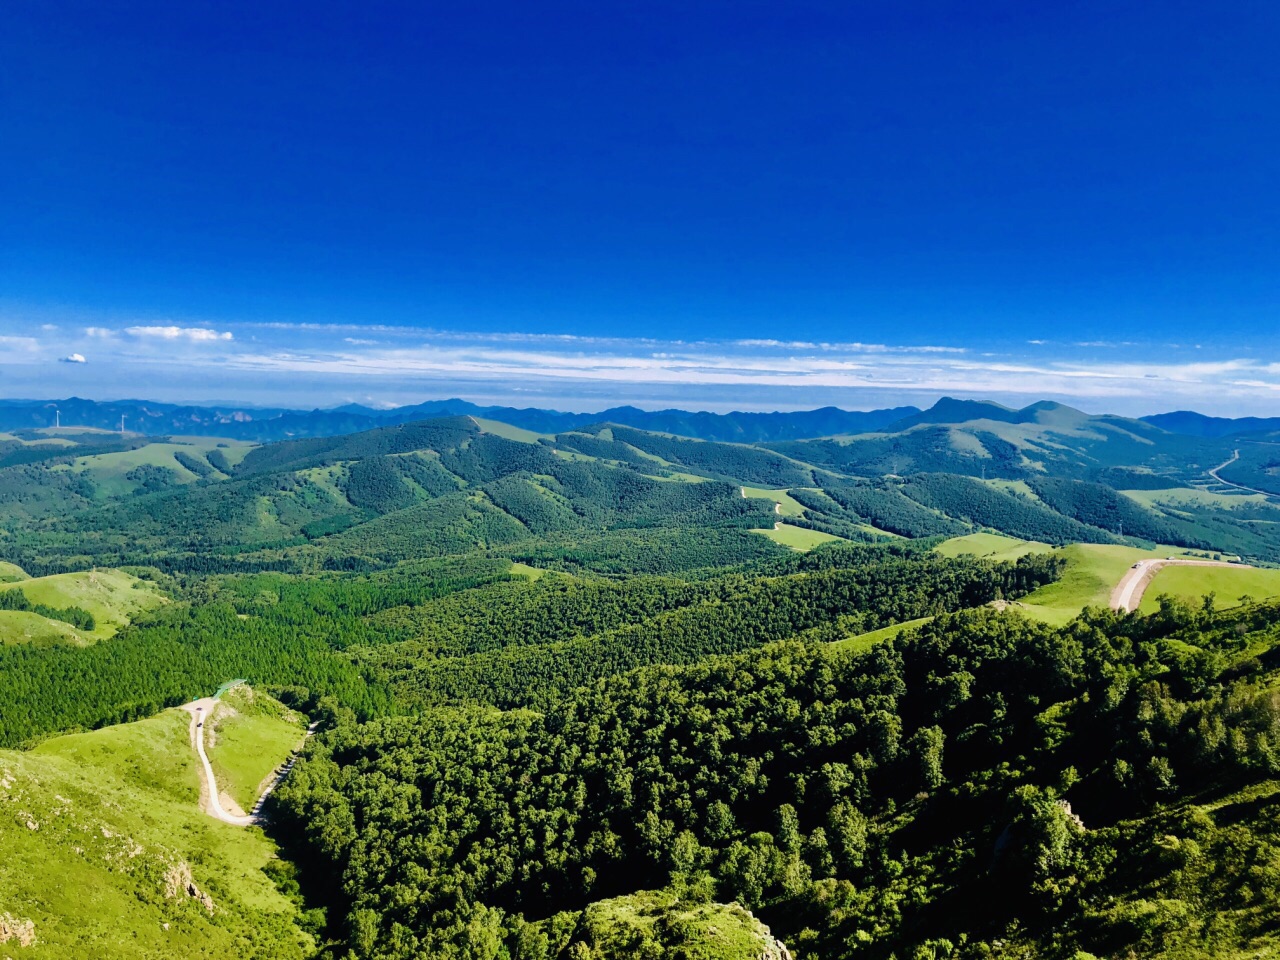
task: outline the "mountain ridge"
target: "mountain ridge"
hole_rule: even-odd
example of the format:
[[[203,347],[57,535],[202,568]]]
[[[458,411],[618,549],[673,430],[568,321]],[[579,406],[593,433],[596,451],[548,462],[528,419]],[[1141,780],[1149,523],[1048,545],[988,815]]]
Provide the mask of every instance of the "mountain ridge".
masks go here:
[[[58,424],[119,431],[123,416],[126,430],[150,436],[181,435],[215,436],[258,442],[346,434],[419,420],[453,416],[470,416],[498,421],[540,433],[560,433],[603,422],[708,440],[748,443],[789,440],[844,433],[861,433],[881,429],[894,421],[919,412],[913,405],[866,411],[849,411],[830,406],[807,411],[761,413],[737,411],[724,414],[673,409],[647,411],[627,405],[584,414],[545,409],[479,405],[462,399],[435,400],[383,410],[357,404],[307,411],[275,407],[170,404],[143,400],[96,401],[73,397],[62,400],[41,401],[0,399],[0,430],[44,429]]]
[[[864,410],[847,410],[833,406],[793,411],[715,413],[671,408],[647,411],[628,404],[582,414],[534,407],[521,408],[478,404],[457,397],[383,409],[355,403],[314,410],[214,404],[175,404],[144,400],[97,401],[76,397],[54,400],[0,399],[0,431],[70,427],[119,431],[122,421],[127,432],[151,436],[214,436],[261,443],[290,439],[342,435],[418,420],[452,416],[469,416],[498,421],[538,433],[555,434],[608,423],[650,431],[721,442],[772,443],[874,433],[895,433],[926,425],[952,425],[983,420],[1016,425],[1069,426],[1095,419],[1145,424],[1172,434],[1206,439],[1258,435],[1280,431],[1280,417],[1216,417],[1184,410],[1130,418],[1107,414],[1091,415],[1058,401],[1042,400],[1017,409],[991,401],[943,396],[926,410],[910,405]]]

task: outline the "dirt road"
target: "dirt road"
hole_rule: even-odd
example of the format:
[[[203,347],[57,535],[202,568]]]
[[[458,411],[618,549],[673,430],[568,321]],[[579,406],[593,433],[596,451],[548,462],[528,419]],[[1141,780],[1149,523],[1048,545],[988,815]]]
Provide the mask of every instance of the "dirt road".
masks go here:
[[[1186,558],[1169,558],[1145,560],[1139,562],[1127,571],[1112,592],[1110,599],[1110,608],[1131,612],[1137,609],[1141,602],[1147,588],[1157,573],[1166,566],[1181,565],[1224,567],[1248,567],[1244,564]]]
[[[1218,466],[1207,471],[1208,475],[1218,482],[1227,486],[1240,490],[1255,494],[1260,494],[1267,497],[1274,497],[1276,494],[1241,485],[1224,479],[1220,476],[1219,471],[1225,468],[1239,459],[1239,449],[1233,451],[1232,457]]]
[[[217,786],[215,777],[204,746],[204,723],[211,719],[219,702],[214,698],[203,698],[183,706],[191,715],[190,734],[191,742],[198,755],[202,769],[201,808],[210,815],[224,822],[239,826],[248,826],[257,821],[254,816],[236,815],[227,812],[222,803]]]
[[[203,811],[224,822],[238,826],[246,826],[259,822],[264,802],[277,785],[288,775],[297,759],[301,748],[293,753],[285,763],[267,779],[250,814],[228,812],[224,803],[235,803],[217,790],[216,780],[204,746],[204,726],[212,717],[219,702],[216,698],[208,697],[183,705],[182,709],[190,713],[192,717],[189,730],[191,745],[196,751],[202,767],[202,778],[200,806]],[[313,722],[307,730],[303,741],[312,736],[318,724]]]

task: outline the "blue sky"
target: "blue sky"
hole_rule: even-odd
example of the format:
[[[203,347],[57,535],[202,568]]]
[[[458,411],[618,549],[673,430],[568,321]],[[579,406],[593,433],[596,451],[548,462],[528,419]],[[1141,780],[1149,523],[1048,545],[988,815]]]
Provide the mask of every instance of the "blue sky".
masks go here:
[[[399,403],[449,395],[583,409],[620,403],[763,409],[925,402],[945,392],[1023,402],[1044,396],[1126,414],[1189,406],[1215,413],[1280,413],[1280,189],[1271,141],[1280,127],[1280,6],[1116,3],[645,3],[447,4],[18,3],[7,8],[0,57],[0,395],[211,399],[309,406],[348,402]]]

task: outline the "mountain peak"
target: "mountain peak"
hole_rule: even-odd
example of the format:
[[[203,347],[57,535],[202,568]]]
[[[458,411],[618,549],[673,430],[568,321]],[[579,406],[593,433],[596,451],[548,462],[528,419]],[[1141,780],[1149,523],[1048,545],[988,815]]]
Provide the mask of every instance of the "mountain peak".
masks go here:
[[[990,401],[960,399],[951,397],[942,397],[929,409],[897,421],[884,428],[889,432],[897,432],[922,424],[953,424],[985,419],[1006,422],[1016,422],[1019,412],[1003,405]]]

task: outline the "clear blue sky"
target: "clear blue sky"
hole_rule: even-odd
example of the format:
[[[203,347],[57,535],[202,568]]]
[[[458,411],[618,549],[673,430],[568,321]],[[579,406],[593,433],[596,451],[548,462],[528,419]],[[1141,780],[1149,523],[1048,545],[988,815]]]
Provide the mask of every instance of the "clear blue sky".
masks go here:
[[[1252,413],[1280,406],[1280,66],[1280,5],[1273,2],[1193,3],[621,3],[90,3],[13,0],[0,33],[0,396],[74,392],[301,402],[407,401],[450,392],[498,397],[519,382],[541,397],[756,406],[863,405],[953,392],[1033,399],[1037,390],[1099,408],[1196,406]],[[555,367],[583,353],[612,358],[598,377]],[[694,358],[674,372],[651,356],[688,348]],[[440,343],[462,344],[489,367],[461,361]]]

